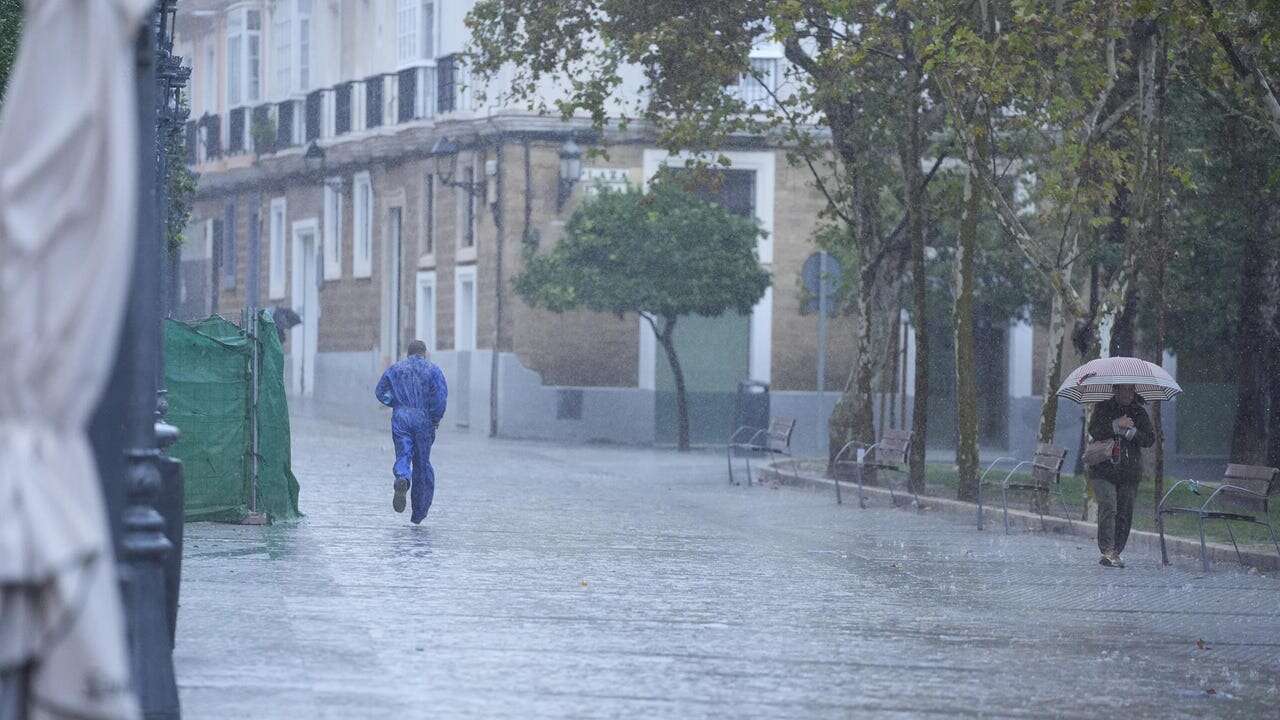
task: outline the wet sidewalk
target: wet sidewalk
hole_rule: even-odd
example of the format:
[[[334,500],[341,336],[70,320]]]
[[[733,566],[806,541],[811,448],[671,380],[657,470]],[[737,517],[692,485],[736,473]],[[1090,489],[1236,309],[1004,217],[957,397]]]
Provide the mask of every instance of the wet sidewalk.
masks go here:
[[[307,518],[296,526],[252,527],[200,524],[188,526],[177,656],[185,718],[889,717],[894,716],[1091,717],[1121,709],[1129,717],[1267,717],[1280,705],[1280,579],[1227,567],[1202,578],[1190,563],[1162,571],[1154,554],[1135,553],[1123,572],[1099,567],[1091,541],[1032,533],[988,534],[945,516],[835,505],[829,492],[728,486],[721,455],[501,441],[444,431],[435,452],[439,480],[435,508],[420,528],[390,510],[389,434],[300,416],[294,424],[294,459]]]

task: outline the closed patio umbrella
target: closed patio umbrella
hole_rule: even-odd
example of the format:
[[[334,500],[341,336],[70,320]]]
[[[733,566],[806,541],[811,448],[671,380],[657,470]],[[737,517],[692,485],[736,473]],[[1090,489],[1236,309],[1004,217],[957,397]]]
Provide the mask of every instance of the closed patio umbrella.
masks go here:
[[[1079,403],[1094,403],[1104,401],[1112,397],[1115,384],[1134,384],[1136,393],[1148,401],[1167,401],[1183,391],[1177,382],[1160,366],[1141,359],[1129,357],[1111,357],[1095,359],[1079,367],[1069,375],[1058,390],[1057,395]]]
[[[23,38],[0,115],[0,361],[0,716],[40,720],[66,717],[123,720],[139,717],[138,705],[131,688],[120,592],[100,482],[84,428],[110,373],[124,311],[135,244],[138,146],[134,47],[149,0],[44,0],[24,3]]]

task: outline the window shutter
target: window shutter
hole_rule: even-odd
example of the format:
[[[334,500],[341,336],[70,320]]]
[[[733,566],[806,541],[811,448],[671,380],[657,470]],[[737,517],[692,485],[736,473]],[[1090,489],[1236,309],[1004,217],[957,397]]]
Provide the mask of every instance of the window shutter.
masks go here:
[[[294,103],[291,101],[286,101],[278,104],[277,109],[277,148],[286,148],[294,145],[293,132]]]
[[[383,80],[381,76],[373,76],[365,79],[366,97],[366,128],[380,127],[383,123]]]
[[[352,83],[348,82],[337,85],[335,89],[335,134],[341,135],[350,132],[352,123],[352,94],[353,90]]]
[[[323,91],[316,90],[308,94],[305,101],[305,140],[308,142],[319,139],[321,135],[321,128],[323,97]]]
[[[398,72],[398,122],[406,122],[415,118],[415,107],[417,72],[416,68],[410,68]]]

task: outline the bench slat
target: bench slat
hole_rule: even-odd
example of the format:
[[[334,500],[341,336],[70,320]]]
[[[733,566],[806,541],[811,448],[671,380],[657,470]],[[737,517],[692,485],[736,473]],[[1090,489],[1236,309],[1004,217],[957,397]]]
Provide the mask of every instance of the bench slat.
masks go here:
[[[1278,481],[1277,469],[1264,466],[1256,466],[1237,464],[1229,464],[1224,475],[1224,482],[1246,488],[1261,495],[1270,496],[1280,494],[1280,481]]]

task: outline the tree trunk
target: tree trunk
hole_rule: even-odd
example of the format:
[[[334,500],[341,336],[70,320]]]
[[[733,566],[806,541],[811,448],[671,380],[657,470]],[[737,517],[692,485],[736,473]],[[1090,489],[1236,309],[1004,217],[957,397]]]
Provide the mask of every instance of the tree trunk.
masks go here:
[[[959,477],[957,496],[959,500],[972,501],[977,499],[978,467],[978,452],[977,433],[978,429],[973,307],[974,281],[974,256],[976,252],[978,216],[981,200],[979,181],[971,170],[966,176],[964,187],[964,204],[956,255],[954,281],[956,298],[953,317],[955,345],[957,438],[956,461]]]
[[[850,441],[857,441],[869,445],[875,442],[874,409],[872,402],[872,382],[874,373],[873,342],[873,290],[869,287],[871,280],[865,277],[859,286],[854,305],[859,324],[854,345],[855,362],[844,392],[838,402],[829,422],[829,473],[834,473],[834,456]]]
[[[1064,304],[1059,294],[1054,292],[1051,301],[1048,334],[1048,346],[1045,367],[1045,379],[1043,387],[1043,402],[1038,434],[1038,440],[1042,443],[1052,443],[1055,435],[1058,400],[1056,393],[1061,380],[1062,372],[1063,352],[1066,339],[1065,327],[1066,323]]]
[[[1095,260],[1090,267],[1089,301],[1087,311],[1089,316],[1084,319],[1077,319],[1072,338],[1072,345],[1081,359],[1086,361],[1097,356],[1097,331],[1093,324],[1098,312],[1099,276],[1099,265]],[[1083,455],[1086,449],[1089,414],[1089,404],[1081,407],[1081,421],[1075,465],[1075,476],[1082,477],[1088,473],[1083,461]],[[1086,500],[1092,501],[1092,489],[1086,486]]]
[[[1243,240],[1239,293],[1239,312],[1235,346],[1236,360],[1237,404],[1231,447],[1231,458],[1234,463],[1261,464],[1265,456],[1266,426],[1263,360],[1266,354],[1266,330],[1262,321],[1265,257],[1269,254],[1264,235],[1267,229],[1265,218],[1268,211],[1265,194],[1258,191],[1264,184],[1265,179],[1259,171],[1258,160],[1247,153],[1238,153],[1236,157],[1237,169],[1236,176],[1241,182],[1240,192],[1245,201],[1250,224]],[[1241,135],[1234,131],[1237,120],[1228,119],[1228,141]]]
[[[677,319],[670,317],[663,319],[663,328],[658,334],[658,338],[666,353],[675,382],[678,420],[678,450],[683,452],[690,450],[690,442],[689,438],[690,430],[685,379],[676,351],[674,343],[674,335]]]
[[[912,36],[911,17],[898,7],[899,20],[897,24],[907,76],[901,84],[906,129],[899,139],[899,159],[903,170],[906,202],[906,232],[909,245],[912,282],[912,311],[915,346],[914,385],[911,422],[912,437],[909,462],[909,485],[917,495],[925,490],[929,376],[929,344],[927,334],[927,296],[928,280],[925,261],[926,228],[929,199],[925,177],[921,165],[925,146],[921,112],[921,94],[918,89],[922,86],[923,69],[915,52],[915,40]],[[904,373],[903,392],[905,402],[906,386]],[[906,420],[904,409],[903,425]]]
[[[898,427],[896,419],[896,403],[897,381],[900,358],[901,330],[901,311],[897,310],[893,316],[886,348],[887,352],[886,361],[881,373],[881,396],[880,401],[881,411],[878,425],[879,429],[879,437],[883,437],[885,429]]]

